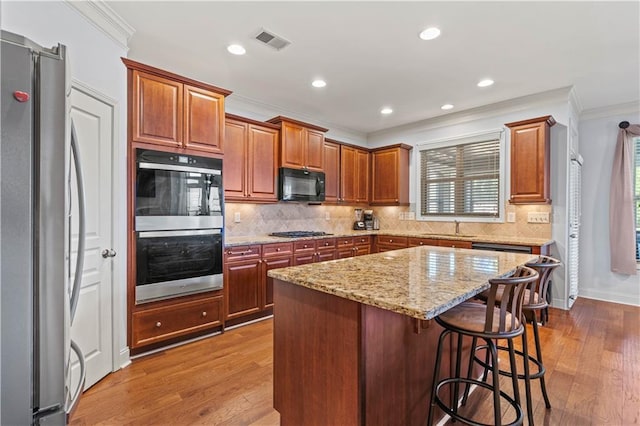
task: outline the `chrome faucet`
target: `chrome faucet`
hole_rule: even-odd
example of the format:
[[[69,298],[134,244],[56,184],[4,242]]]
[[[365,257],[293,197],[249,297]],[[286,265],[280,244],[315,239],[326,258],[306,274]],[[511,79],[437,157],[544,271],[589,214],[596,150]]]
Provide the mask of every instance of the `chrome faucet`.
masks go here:
[[[460,225],[460,222],[458,220],[454,220],[455,226],[455,235],[458,235],[460,231],[459,229]]]

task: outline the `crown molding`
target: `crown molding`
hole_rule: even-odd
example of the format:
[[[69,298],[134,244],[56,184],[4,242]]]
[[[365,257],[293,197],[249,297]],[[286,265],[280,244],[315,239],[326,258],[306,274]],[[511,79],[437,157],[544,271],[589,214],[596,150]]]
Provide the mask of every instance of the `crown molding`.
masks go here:
[[[582,111],[579,117],[580,121],[587,120],[630,114],[640,114],[640,100],[630,102],[595,108]]]
[[[539,93],[511,99],[499,102],[427,119],[370,133],[367,135],[376,137],[401,132],[418,133],[434,128],[451,126],[486,118],[504,115],[510,113],[526,110],[534,106],[549,104],[551,102],[567,102],[572,88],[568,86]]]
[[[131,26],[109,6],[101,0],[82,1],[64,0],[64,3],[78,12],[82,15],[97,28],[123,48],[128,51],[128,41],[136,30]]]

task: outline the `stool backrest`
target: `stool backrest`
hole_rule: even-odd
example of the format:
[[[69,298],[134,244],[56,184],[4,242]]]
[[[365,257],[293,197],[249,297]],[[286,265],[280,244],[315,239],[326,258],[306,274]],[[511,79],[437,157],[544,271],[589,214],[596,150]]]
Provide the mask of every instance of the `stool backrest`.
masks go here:
[[[560,261],[554,258],[545,255],[541,255],[536,259],[528,262],[524,265],[537,271],[539,275],[538,280],[529,287],[528,299],[525,299],[524,306],[528,308],[545,308],[548,304],[546,298],[547,291],[550,280],[551,272],[557,267],[561,265]]]
[[[491,287],[485,294],[487,297],[487,310],[485,324],[485,332],[490,333],[499,333],[516,329],[520,323],[522,315],[522,309],[525,290],[532,283],[537,280],[539,275],[534,269],[524,266],[519,266],[508,275],[498,278],[493,278],[489,280]],[[500,317],[497,331],[494,327],[494,316],[496,312],[494,308],[498,308]],[[502,293],[502,295],[496,302],[496,296]]]

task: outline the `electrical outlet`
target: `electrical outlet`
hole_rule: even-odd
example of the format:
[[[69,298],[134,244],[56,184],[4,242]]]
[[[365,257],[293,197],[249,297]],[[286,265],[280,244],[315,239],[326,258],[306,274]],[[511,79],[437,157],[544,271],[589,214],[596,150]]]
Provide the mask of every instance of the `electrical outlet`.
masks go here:
[[[508,212],[507,215],[507,222],[512,223],[516,222],[516,213],[514,212]]]
[[[408,220],[415,220],[415,212],[411,211],[406,213],[405,214],[405,218],[406,216]]]
[[[330,219],[330,212],[325,212],[325,220],[329,221]]]
[[[236,212],[234,215],[234,222],[236,223],[240,223],[241,221],[241,217],[240,212]]]
[[[547,212],[529,212],[528,215],[527,219],[528,223],[549,223],[549,213]]]
[[[401,221],[405,220],[405,217],[404,212],[400,212],[399,215],[399,220],[401,220]]]

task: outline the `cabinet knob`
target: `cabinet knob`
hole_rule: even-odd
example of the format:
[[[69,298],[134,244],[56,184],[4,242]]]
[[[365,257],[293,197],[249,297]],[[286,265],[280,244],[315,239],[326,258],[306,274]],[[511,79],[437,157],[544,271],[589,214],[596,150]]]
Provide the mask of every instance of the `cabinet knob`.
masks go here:
[[[307,248],[309,246],[305,244],[303,248]]]
[[[388,241],[391,243],[394,241],[391,239]]]
[[[395,202],[398,202],[398,199],[395,199]]]
[[[423,242],[419,242],[419,245],[423,245]]]
[[[330,244],[327,242],[325,242],[324,245],[327,246]]]
[[[276,248],[276,252],[282,251],[281,250],[281,248]]]
[[[156,322],[155,326],[158,328],[160,328],[162,324],[159,320],[158,322]]]
[[[201,315],[203,318],[207,316],[207,312],[205,311],[203,311]]]

